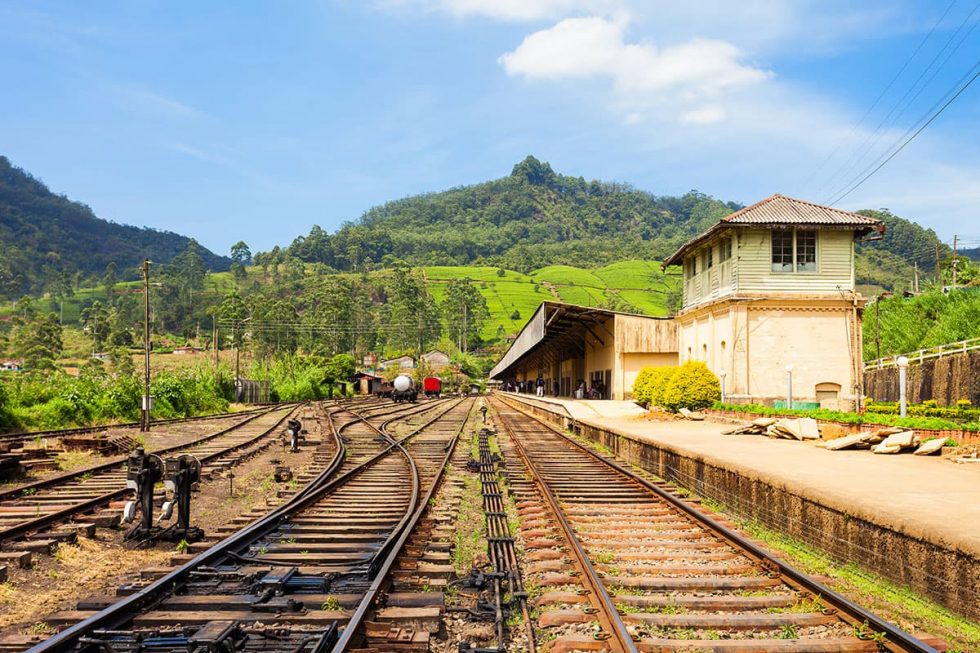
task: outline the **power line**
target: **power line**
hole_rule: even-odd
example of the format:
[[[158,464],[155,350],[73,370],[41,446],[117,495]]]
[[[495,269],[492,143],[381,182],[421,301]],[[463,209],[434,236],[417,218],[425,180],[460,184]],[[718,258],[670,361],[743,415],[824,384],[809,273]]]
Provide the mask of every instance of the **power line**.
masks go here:
[[[952,0],[943,13],[936,21],[927,34],[919,43],[903,64],[857,122],[851,128],[848,134],[848,138],[856,132],[873,111],[933,35],[938,27],[958,1]],[[817,176],[826,164],[830,162],[844,147],[843,140],[820,164],[803,183],[804,188]]]
[[[927,127],[941,115],[980,75],[980,71],[976,71],[970,79],[923,124],[896,149],[875,167],[847,190],[830,202],[829,205],[833,206],[849,195],[855,190],[862,185],[889,162],[898,154]],[[980,62],[977,62],[971,71],[980,66]]]
[[[943,62],[937,68],[935,64],[955,40],[980,6],[979,1],[960,24],[955,31],[900,98],[878,124],[873,132],[866,137],[863,142],[852,154],[848,159],[820,188],[830,186],[840,177],[846,175],[847,171],[858,165],[861,159],[872,152],[887,130],[891,128],[905,113],[914,101],[931,82],[962,44],[976,26],[976,23],[956,45]],[[923,78],[934,69],[933,73],[925,84],[919,85]],[[912,92],[916,91],[911,100],[906,102]],[[846,188],[850,182],[846,182],[840,189]],[[833,192],[830,197],[834,196]]]

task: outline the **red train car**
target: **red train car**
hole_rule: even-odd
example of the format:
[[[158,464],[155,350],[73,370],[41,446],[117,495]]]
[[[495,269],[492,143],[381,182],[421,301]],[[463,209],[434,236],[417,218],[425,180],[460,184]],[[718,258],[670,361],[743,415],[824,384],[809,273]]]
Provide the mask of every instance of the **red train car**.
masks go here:
[[[442,381],[437,377],[428,376],[423,379],[423,391],[426,396],[431,397],[436,397],[440,396],[442,389]]]

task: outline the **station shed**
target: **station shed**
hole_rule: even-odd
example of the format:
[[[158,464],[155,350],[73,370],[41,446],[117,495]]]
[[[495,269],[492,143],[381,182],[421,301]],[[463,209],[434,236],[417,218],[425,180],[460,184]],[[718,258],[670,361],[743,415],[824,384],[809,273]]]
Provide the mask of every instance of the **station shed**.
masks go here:
[[[542,303],[517,336],[510,348],[490,373],[491,380],[533,382],[540,376],[544,380],[546,395],[571,397],[580,382],[602,388],[601,399],[627,399],[637,374],[645,366],[677,365],[678,359],[677,332],[674,320],[547,301]]]

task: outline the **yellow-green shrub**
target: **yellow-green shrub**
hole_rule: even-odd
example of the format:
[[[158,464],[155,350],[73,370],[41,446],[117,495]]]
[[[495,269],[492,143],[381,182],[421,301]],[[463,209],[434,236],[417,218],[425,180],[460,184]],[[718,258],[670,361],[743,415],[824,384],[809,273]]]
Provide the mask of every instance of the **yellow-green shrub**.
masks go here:
[[[718,379],[702,361],[689,361],[678,368],[662,392],[662,400],[658,403],[662,407],[675,412],[682,408],[693,410],[699,410],[710,406],[716,401],[720,400],[720,383]]]
[[[651,376],[647,383],[650,400],[650,405],[664,407],[664,391],[671,381],[679,368],[676,366],[663,366],[654,368]]]
[[[648,383],[655,369],[651,366],[644,366],[638,373],[632,388],[632,397],[634,401],[643,404],[649,404],[650,400],[650,395],[648,389]]]

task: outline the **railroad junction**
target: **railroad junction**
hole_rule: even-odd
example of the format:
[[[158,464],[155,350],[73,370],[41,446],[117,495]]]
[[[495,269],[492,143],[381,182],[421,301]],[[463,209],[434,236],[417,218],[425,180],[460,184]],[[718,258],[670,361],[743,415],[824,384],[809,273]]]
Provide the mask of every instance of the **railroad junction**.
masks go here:
[[[630,464],[631,450],[618,458],[588,442],[602,420],[589,420],[587,413],[609,410],[609,420],[630,421],[626,402],[563,402],[498,393],[492,396],[420,398],[416,403],[367,398],[268,408],[220,423],[197,446],[205,471],[190,514],[192,523],[204,526],[204,540],[179,547],[158,542],[133,553],[160,551],[159,560],[105,588],[41,616],[41,627],[12,629],[0,641],[3,651],[289,651],[295,653],[409,651],[928,651],[948,649],[947,641],[913,623],[896,625],[780,560],[682,488],[689,483]],[[9,519],[5,549],[121,509],[123,501],[111,493],[125,478],[111,460],[104,473],[92,473],[105,495],[95,506],[68,502],[82,478],[55,480],[33,493],[13,492],[10,507],[53,503],[73,510],[56,518],[53,511],[40,516],[46,523]],[[263,469],[271,490],[258,502],[216,515],[209,511],[249,465]],[[208,471],[220,446],[252,451],[247,461],[233,460],[220,471]],[[289,429],[293,418],[301,419],[305,436],[293,453]],[[99,532],[120,539],[118,524],[107,523]],[[84,541],[93,534],[80,527],[73,530]],[[52,549],[79,546],[66,540]]]

